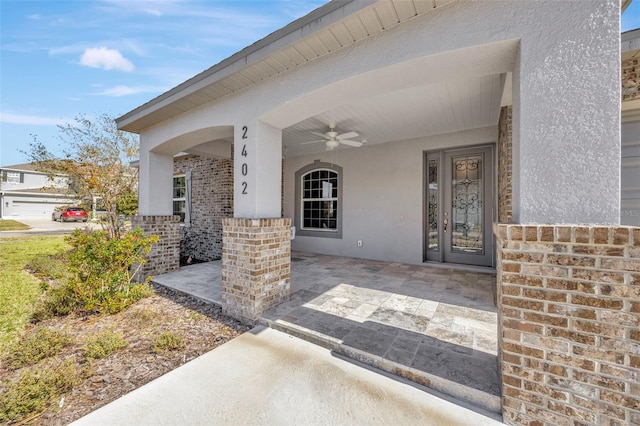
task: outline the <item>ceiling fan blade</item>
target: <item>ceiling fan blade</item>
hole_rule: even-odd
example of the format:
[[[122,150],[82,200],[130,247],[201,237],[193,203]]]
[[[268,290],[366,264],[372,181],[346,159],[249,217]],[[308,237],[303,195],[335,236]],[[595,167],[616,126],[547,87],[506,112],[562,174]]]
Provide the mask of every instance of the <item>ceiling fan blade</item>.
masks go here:
[[[326,140],[322,139],[324,140],[318,140],[303,142],[300,143],[300,145],[310,144],[315,143],[322,142],[326,142]]]
[[[351,132],[344,133],[340,135],[337,136],[337,139],[348,139],[359,136],[359,134],[355,132],[351,131]]]
[[[349,140],[341,140],[343,139],[339,140],[339,143],[350,146],[356,147],[360,147],[362,146],[362,142],[355,141]]]

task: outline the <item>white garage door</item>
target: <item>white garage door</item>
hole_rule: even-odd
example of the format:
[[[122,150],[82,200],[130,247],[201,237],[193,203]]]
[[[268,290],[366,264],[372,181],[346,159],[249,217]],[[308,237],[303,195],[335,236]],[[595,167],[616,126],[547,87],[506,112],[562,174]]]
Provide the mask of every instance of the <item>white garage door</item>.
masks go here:
[[[58,201],[54,202],[40,201],[13,200],[12,212],[14,218],[31,218],[50,219],[54,208],[59,205]]]
[[[622,159],[621,182],[621,225],[640,226],[640,120],[628,121],[622,123]]]

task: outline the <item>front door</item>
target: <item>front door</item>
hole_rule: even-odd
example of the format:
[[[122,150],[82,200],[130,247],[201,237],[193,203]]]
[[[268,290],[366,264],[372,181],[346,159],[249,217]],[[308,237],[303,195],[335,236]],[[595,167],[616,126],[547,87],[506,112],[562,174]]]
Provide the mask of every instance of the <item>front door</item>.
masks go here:
[[[491,228],[493,217],[494,194],[493,183],[493,146],[451,150],[428,153],[426,159],[426,204],[425,236],[426,260],[433,261],[484,266],[493,266],[493,237]]]

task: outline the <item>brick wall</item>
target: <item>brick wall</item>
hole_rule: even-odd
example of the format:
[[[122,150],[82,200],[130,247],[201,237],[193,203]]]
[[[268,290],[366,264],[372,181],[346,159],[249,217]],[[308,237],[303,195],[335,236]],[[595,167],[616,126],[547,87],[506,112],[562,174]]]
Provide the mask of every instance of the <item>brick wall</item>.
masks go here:
[[[195,156],[177,158],[174,162],[174,174],[186,174],[187,170],[192,170],[191,207],[191,219],[190,226],[181,226],[180,256],[185,257],[190,256],[198,260],[209,261],[222,258],[222,218],[233,217],[233,159],[220,159]]]
[[[640,58],[636,57],[622,61],[622,100],[625,101],[637,99],[640,99]]]
[[[498,141],[497,145],[498,153],[498,221],[502,223],[512,223],[512,106],[506,106],[501,109],[498,128]]]
[[[290,295],[290,234],[291,218],[256,219],[228,218],[223,220],[222,291],[223,312],[247,323],[254,324],[258,321],[260,314],[276,304],[289,299]]]
[[[145,216],[137,215],[132,218],[132,228],[140,228],[148,235],[158,235],[160,241],[153,245],[151,251],[147,257],[147,262],[140,270],[137,279],[141,281],[148,276],[154,276],[175,270],[179,268],[179,258],[180,236],[179,216]]]
[[[498,241],[498,281],[503,391],[503,416],[506,424],[547,425],[640,425],[640,228],[623,227],[543,226],[500,225],[494,228]]]

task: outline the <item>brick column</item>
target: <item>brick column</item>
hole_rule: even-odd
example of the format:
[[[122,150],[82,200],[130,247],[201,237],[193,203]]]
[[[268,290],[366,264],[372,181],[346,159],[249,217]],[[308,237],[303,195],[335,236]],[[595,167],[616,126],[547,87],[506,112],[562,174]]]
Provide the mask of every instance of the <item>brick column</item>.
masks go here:
[[[506,424],[567,425],[625,425],[640,424],[640,228],[560,225],[550,226],[496,225],[494,230],[498,240],[498,270],[500,329],[500,348],[503,388],[503,417]]]
[[[180,216],[149,215],[149,216],[137,215],[132,218],[132,228],[140,228],[148,235],[158,235],[160,241],[153,245],[151,251],[147,257],[147,263],[139,270],[138,280],[142,280],[148,276],[153,276],[179,269],[180,257]]]
[[[498,191],[497,195],[498,201],[498,221],[504,223],[508,223],[512,222],[512,130],[512,106],[506,106],[501,109],[498,126],[498,139],[497,146],[498,168]]]
[[[224,312],[246,323],[255,324],[259,320],[260,314],[276,304],[290,299],[290,234],[291,218],[257,219],[225,218],[223,222],[222,279],[222,304]]]

